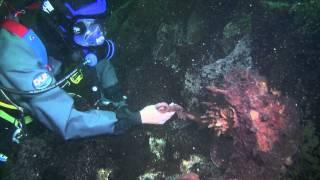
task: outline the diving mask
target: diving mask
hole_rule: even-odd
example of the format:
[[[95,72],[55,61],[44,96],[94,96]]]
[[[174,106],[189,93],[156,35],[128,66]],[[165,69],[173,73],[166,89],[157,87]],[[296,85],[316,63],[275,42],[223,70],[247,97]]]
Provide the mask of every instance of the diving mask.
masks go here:
[[[102,26],[94,19],[80,19],[73,25],[74,39],[73,37],[74,42],[81,46],[87,47],[92,46],[97,46],[101,45],[105,42],[105,38]]]

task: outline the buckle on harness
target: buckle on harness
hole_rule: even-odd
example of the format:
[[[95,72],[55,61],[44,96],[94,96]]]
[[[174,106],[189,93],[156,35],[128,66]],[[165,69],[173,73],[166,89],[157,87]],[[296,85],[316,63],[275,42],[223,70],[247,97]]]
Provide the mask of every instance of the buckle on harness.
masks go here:
[[[22,124],[19,120],[18,122],[17,129],[15,130],[12,136],[12,142],[17,143],[15,144],[19,144],[20,142],[21,137],[23,136],[22,129]]]
[[[27,12],[23,9],[14,13],[14,17],[19,17],[21,15],[27,14],[25,13]]]

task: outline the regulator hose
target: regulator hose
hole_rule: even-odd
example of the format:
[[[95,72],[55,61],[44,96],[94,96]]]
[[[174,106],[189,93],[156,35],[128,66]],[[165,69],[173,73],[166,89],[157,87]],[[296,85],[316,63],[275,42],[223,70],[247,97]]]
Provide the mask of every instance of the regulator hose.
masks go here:
[[[7,92],[14,94],[21,95],[35,95],[39,94],[44,93],[55,88],[63,83],[73,75],[76,73],[79,68],[81,68],[86,65],[91,63],[91,61],[89,60],[87,60],[85,61],[79,65],[72,71],[63,78],[57,82],[45,88],[41,89],[26,91],[17,90],[12,88],[7,88],[2,85],[0,85],[0,89]]]

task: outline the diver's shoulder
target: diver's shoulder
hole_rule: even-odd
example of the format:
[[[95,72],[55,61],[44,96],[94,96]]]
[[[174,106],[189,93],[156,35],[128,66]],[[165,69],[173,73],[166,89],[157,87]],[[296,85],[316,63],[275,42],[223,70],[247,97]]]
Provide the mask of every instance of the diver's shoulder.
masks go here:
[[[0,29],[0,65],[2,69],[4,68],[8,69],[20,67],[30,65],[34,66],[37,62],[35,55],[32,50],[24,41],[24,40],[17,36],[11,33],[4,29]]]

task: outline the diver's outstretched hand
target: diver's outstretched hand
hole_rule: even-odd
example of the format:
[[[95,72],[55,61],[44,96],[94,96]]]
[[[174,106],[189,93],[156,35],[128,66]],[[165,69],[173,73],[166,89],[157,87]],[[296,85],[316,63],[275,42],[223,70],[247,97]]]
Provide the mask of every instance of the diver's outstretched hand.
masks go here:
[[[150,105],[145,107],[140,111],[141,119],[143,124],[157,124],[161,125],[163,124],[171,118],[175,113],[176,112],[169,111],[165,111],[161,110],[163,107],[167,107],[170,106],[166,103],[162,102],[155,105]],[[162,108],[160,108],[161,106]]]

